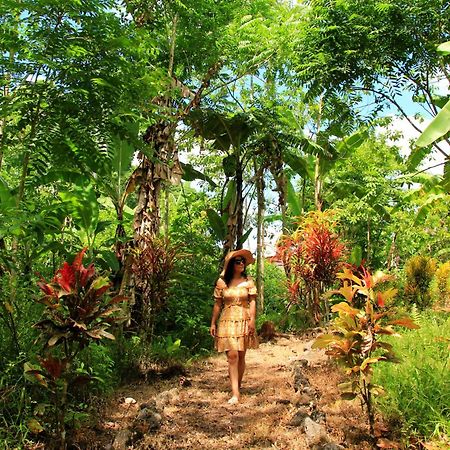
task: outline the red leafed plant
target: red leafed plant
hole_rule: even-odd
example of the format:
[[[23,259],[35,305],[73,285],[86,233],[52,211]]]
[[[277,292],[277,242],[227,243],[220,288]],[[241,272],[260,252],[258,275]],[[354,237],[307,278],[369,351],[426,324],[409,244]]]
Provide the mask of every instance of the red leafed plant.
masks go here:
[[[343,283],[339,290],[330,291],[328,295],[337,294],[345,299],[332,306],[332,312],[339,314],[333,321],[331,327],[332,333],[320,336],[313,345],[314,348],[326,348],[326,354],[336,359],[344,369],[349,380],[339,386],[342,392],[342,398],[349,400],[359,397],[362,403],[366,407],[368,415],[370,432],[373,437],[374,425],[373,396],[383,394],[383,388],[372,383],[373,366],[381,362],[400,362],[392,350],[392,345],[386,342],[381,341],[382,336],[388,335],[399,336],[396,327],[419,328],[408,316],[401,315],[391,306],[392,300],[397,295],[397,289],[386,287],[385,282],[390,280],[394,277],[379,272],[372,274],[364,268],[354,273],[350,268],[346,268],[336,276]]]
[[[76,255],[72,264],[65,262],[49,283],[43,279],[37,283],[44,295],[37,300],[46,306],[43,319],[33,326],[40,330],[43,343],[43,353],[39,358],[39,364],[25,363],[24,369],[26,378],[48,389],[52,397],[55,416],[53,420],[56,432],[55,441],[58,448],[66,448],[65,416],[67,408],[68,391],[78,383],[90,381],[87,376],[77,374],[73,364],[79,352],[93,341],[98,341],[104,338],[115,339],[108,330],[111,325],[123,320],[122,308],[118,305],[127,299],[122,296],[114,296],[108,293],[111,285],[107,277],[97,275],[93,263],[84,268],[82,261],[86,251],[86,247]],[[43,429],[35,418],[31,422],[35,431]]]
[[[345,249],[344,245],[335,231],[335,224],[332,219],[333,215],[332,211],[321,212],[315,211],[309,214],[293,234],[285,236],[279,241],[277,250],[279,259],[289,266],[288,287],[291,297],[291,303],[299,302],[298,295],[304,294],[308,310],[317,324],[321,318],[321,308],[327,313],[327,300],[321,298],[324,291],[334,282],[336,273],[340,270]],[[300,282],[303,281],[303,290]]]
[[[140,245],[132,252],[132,271],[134,276],[135,290],[134,303],[131,307],[131,317],[133,324],[143,336],[150,341],[153,336],[153,330],[156,317],[165,306],[168,298],[168,292],[171,279],[173,275],[175,263],[185,255],[180,253],[180,246],[172,244],[168,239],[151,236],[142,236],[140,239]]]

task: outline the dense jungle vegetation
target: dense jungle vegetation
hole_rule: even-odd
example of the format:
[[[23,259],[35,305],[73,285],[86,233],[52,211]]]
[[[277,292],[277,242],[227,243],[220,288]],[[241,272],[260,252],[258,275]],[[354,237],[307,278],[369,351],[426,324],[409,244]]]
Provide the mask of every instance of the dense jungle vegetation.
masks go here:
[[[213,347],[209,332],[213,289],[224,255],[232,249],[250,248],[258,259],[251,271],[258,287],[258,327],[270,321],[281,332],[297,332],[326,323],[336,331],[321,343],[356,376],[346,388],[347,399],[359,395],[371,415],[375,409],[394,419],[402,433],[439,443],[449,439],[450,239],[450,145],[450,7],[444,0],[228,0],[223,2],[211,0],[3,0],[0,5],[1,79],[0,116],[0,448],[32,448],[35,442],[51,442],[58,448],[68,447],[72,430],[93,419],[97,400],[150,367],[188,362],[208,354]],[[404,135],[391,124],[402,122]],[[385,342],[375,341],[378,335],[389,335]]]

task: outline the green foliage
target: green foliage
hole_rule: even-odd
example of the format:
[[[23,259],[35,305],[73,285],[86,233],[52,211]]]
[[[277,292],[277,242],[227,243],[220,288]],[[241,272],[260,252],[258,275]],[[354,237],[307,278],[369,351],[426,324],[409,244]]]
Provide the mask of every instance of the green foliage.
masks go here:
[[[426,254],[442,260],[448,260],[450,256],[449,237],[450,216],[448,218],[448,210],[450,203],[450,199],[448,195],[437,200],[429,202],[430,198],[425,187],[429,183],[434,185],[434,180],[428,176],[419,180],[422,184],[422,188],[408,191],[401,201],[401,207],[394,211],[392,219],[386,232],[395,237],[395,255],[398,260],[397,267],[402,266],[410,258],[416,255]],[[424,212],[421,219],[417,220],[417,209]],[[388,239],[392,244],[392,236]],[[431,196],[435,195],[430,192]]]
[[[65,377],[87,381],[91,392],[109,391],[121,375],[143,363],[206,353],[213,347],[208,328],[212,304],[211,295],[223,252],[218,243],[227,237],[227,225],[238,223],[232,209],[248,207],[236,244],[242,244],[250,232],[254,207],[251,162],[273,174],[281,205],[294,217],[313,208],[315,190],[322,193],[323,208],[338,208],[339,220],[355,264],[368,259],[372,267],[397,266],[412,255],[425,253],[445,261],[450,256],[448,202],[445,179],[406,174],[398,150],[360,124],[363,120],[361,92],[369,92],[375,102],[369,117],[374,117],[385,101],[412,92],[416,100],[445,109],[446,98],[428,94],[431,80],[439,78],[449,59],[436,55],[436,44],[448,38],[449,10],[441,0],[394,0],[361,2],[316,0],[305,5],[300,2],[230,0],[224,3],[210,0],[135,0],[37,1],[25,2],[6,0],[0,4],[0,86],[0,353],[1,442],[11,446],[25,441],[31,430],[39,433],[41,412],[48,416],[51,395],[38,384],[46,383],[60,393]],[[132,163],[137,151],[155,160],[153,145],[141,141],[147,128],[156,124],[176,128],[176,145],[189,153],[189,163],[183,164],[185,180],[203,180],[195,185],[168,189],[167,234],[174,246],[150,243],[134,267],[143,301],[137,296],[133,317],[154,340],[128,335],[106,345],[87,345],[108,336],[111,316],[96,316],[105,305],[92,297],[108,284],[105,278],[90,292],[70,299],[61,284],[70,272],[69,263],[52,282],[42,284],[49,294],[42,305],[28,300],[35,297],[34,273],[39,270],[47,280],[78,245],[89,245],[90,259],[116,271],[119,283],[123,268],[117,258],[133,231],[134,190],[141,182],[142,171]],[[327,252],[317,252],[318,234],[309,237],[301,251],[302,275],[285,286],[281,269],[267,264],[265,278],[265,310],[257,321],[272,320],[281,330],[304,327],[310,317],[303,306],[306,299],[317,304],[323,285],[332,281],[333,270],[323,270]],[[448,297],[448,269],[443,267],[434,277],[431,298]],[[30,326],[37,321],[45,307],[49,317],[39,323],[50,356],[35,350],[36,329]],[[85,416],[87,407],[71,407],[68,401],[65,418],[79,423]],[[431,147],[414,151],[409,160],[410,171],[431,151]],[[84,406],[88,391],[85,384],[70,392]],[[38,385],[26,385],[21,365],[32,360],[27,373]],[[278,217],[271,192],[266,199],[272,217]],[[210,67],[221,67],[211,80],[201,84]],[[175,124],[192,105],[192,112],[181,128]],[[70,343],[73,362],[69,364],[63,348]],[[283,227],[289,229],[294,220],[283,216]],[[82,304],[87,299],[95,308],[88,312]],[[330,246],[335,237],[323,232]],[[274,187],[266,175],[267,193]],[[35,412],[31,397],[40,399]],[[441,55],[448,51],[448,44],[440,46]],[[422,189],[412,189],[413,183],[422,183]]]
[[[416,143],[417,147],[425,147],[442,138],[450,131],[450,100],[444,105],[440,107],[442,108],[423,132],[418,139]],[[441,55],[450,55],[450,41],[440,44],[437,48],[437,52]]]
[[[297,330],[301,328],[300,324],[295,324],[293,319],[295,315],[294,311],[289,311],[289,314],[286,314],[289,299],[287,287],[286,276],[283,268],[269,262],[265,261],[264,266],[264,310],[257,317],[257,329],[266,321],[272,321],[278,330]]]
[[[113,345],[112,352],[114,355],[116,374],[120,375],[120,381],[125,382],[130,382],[140,378],[146,378],[150,370],[156,367],[162,367],[184,362],[187,358],[191,356],[188,349],[184,346],[179,338],[174,338],[170,335],[164,336],[157,336],[150,342],[146,339],[134,334],[125,334],[118,337],[117,342]]]
[[[139,374],[138,370],[140,362],[148,358],[149,353],[148,349],[150,345],[148,342],[137,335],[133,334],[129,335],[119,334],[116,339],[112,344],[112,352],[115,363],[115,368],[121,382],[122,381],[132,379]]]
[[[404,296],[410,303],[415,303],[420,308],[425,308],[431,305],[431,296],[429,292],[430,284],[436,271],[436,261],[432,258],[428,256],[417,255],[409,259],[406,263],[405,268],[406,280]]]
[[[417,321],[420,326],[420,330],[408,331],[404,332],[401,340],[393,339],[388,336],[387,340],[401,359],[402,363],[394,366],[378,365],[374,372],[374,382],[383,385],[386,389],[386,396],[376,401],[385,416],[401,423],[407,435],[413,433],[428,438],[432,436],[438,440],[443,440],[450,435],[450,389],[448,380],[449,364],[449,351],[450,319],[447,313],[439,314],[427,312],[423,312],[418,315]]]
[[[384,2],[373,1],[361,2],[342,1],[330,3],[326,0],[313,1],[311,8],[306,13],[303,5],[299,4],[294,12],[298,18],[306,15],[306,26],[297,27],[290,37],[289,48],[292,53],[291,63],[298,77],[304,80],[313,79],[315,85],[318,89],[349,86],[359,80],[364,87],[377,87],[380,91],[379,77],[385,76],[393,78],[394,86],[389,83],[384,91],[389,95],[405,85],[413,89],[401,75],[407,73],[426,74],[427,70],[433,73],[438,70],[440,62],[434,47],[445,40],[448,35],[449,11],[439,0],[431,0],[419,3],[412,1],[389,0]],[[422,81],[422,77],[412,79],[412,84]],[[442,20],[446,25],[439,29]]]
[[[88,402],[91,395],[106,395],[111,394],[120,381],[119,375],[117,371],[117,362],[114,357],[112,346],[98,343],[97,345],[89,345],[80,352],[76,368],[77,374],[89,377],[90,382],[86,387],[82,400]]]
[[[352,152],[336,162],[335,166],[324,181],[324,205],[333,207],[336,211],[343,237],[348,244],[349,249],[360,248],[361,252],[360,258],[373,267],[381,267],[385,265],[388,257],[394,234],[399,226],[400,214],[394,219],[392,215],[392,207],[396,206],[402,211],[403,203],[401,187],[404,181],[396,178],[403,168],[398,148],[387,143],[386,137],[378,136],[371,132],[367,140]]]
[[[151,355],[152,359],[158,362],[170,363],[187,355],[181,344],[181,339],[173,339],[170,335],[164,338],[160,338],[153,340],[151,347]]]
[[[420,147],[425,147],[442,138],[450,131],[450,100],[443,107],[417,140],[416,145]]]
[[[349,380],[340,385],[342,398],[349,400],[359,397],[362,403],[367,409],[370,432],[373,436],[374,427],[373,397],[384,393],[383,386],[373,383],[373,368],[380,362],[399,362],[389,343],[381,341],[381,336],[392,335],[400,336],[394,328],[398,326],[409,328],[419,328],[408,316],[399,316],[396,310],[389,306],[398,289],[391,288],[383,289],[383,283],[390,278],[380,272],[372,275],[363,268],[361,273],[354,273],[347,268],[336,276],[342,281],[342,286],[339,290],[331,291],[330,294],[338,294],[346,300],[333,305],[332,312],[338,313],[338,317],[332,321],[332,334],[325,334],[316,339],[313,348],[327,348],[326,354],[337,360],[342,366]]]
[[[224,216],[221,216],[214,210],[210,208],[206,211],[208,218],[211,227],[214,232],[215,236],[218,241],[223,241],[226,236],[226,225],[224,222]]]
[[[15,448],[20,445],[25,447],[31,434],[26,422],[28,418],[32,416],[32,399],[30,393],[27,389],[23,374],[23,364],[26,360],[26,356],[23,352],[14,357],[2,359],[0,382],[0,407],[1,415],[0,440],[5,448]]]

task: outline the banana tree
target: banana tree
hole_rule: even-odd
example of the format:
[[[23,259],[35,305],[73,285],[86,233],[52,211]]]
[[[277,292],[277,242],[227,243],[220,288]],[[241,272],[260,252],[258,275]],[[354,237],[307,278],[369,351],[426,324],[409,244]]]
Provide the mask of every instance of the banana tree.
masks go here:
[[[225,180],[221,202],[220,215],[211,210],[207,212],[214,229],[218,231],[218,237],[223,241],[225,254],[234,249],[242,248],[243,243],[248,236],[250,229],[244,234],[244,171],[252,156],[245,145],[249,137],[254,131],[251,118],[248,114],[238,113],[228,115],[211,109],[195,109],[186,120],[194,129],[196,134],[211,142],[215,149],[225,155],[223,159],[222,164]]]

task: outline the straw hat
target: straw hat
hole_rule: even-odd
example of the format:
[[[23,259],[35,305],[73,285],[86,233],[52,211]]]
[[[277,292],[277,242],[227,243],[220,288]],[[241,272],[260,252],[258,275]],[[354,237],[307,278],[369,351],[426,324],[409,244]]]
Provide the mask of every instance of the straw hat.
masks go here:
[[[225,258],[224,263],[223,269],[220,275],[222,277],[225,275],[228,265],[231,260],[232,259],[240,256],[244,258],[245,260],[245,265],[247,266],[250,264],[254,264],[255,260],[252,254],[249,250],[243,249],[239,249],[241,250],[232,251],[227,254]]]

